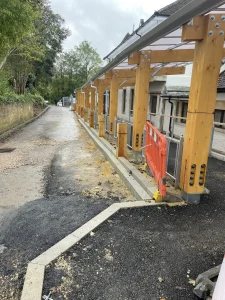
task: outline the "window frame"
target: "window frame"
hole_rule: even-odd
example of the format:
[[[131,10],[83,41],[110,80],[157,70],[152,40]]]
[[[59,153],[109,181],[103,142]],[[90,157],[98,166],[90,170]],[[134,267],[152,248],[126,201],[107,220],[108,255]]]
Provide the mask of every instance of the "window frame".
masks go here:
[[[125,114],[126,112],[126,97],[127,93],[126,89],[127,88],[123,89],[122,100],[122,114]]]
[[[157,94],[150,94],[149,105],[149,114],[151,115],[155,115],[157,114],[157,110],[158,96]],[[155,96],[156,103],[155,104],[155,112],[153,112],[153,101],[152,101]]]
[[[133,88],[131,88],[130,93],[130,116],[133,117],[134,113],[134,105],[135,93],[135,89]]]

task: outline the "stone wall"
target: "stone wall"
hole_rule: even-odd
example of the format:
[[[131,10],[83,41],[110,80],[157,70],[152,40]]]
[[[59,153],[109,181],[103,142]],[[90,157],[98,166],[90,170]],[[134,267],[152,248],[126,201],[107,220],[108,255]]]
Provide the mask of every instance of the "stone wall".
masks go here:
[[[34,114],[33,107],[33,103],[14,103],[10,104],[0,104],[0,134],[1,134],[23,123],[32,118],[33,118]]]

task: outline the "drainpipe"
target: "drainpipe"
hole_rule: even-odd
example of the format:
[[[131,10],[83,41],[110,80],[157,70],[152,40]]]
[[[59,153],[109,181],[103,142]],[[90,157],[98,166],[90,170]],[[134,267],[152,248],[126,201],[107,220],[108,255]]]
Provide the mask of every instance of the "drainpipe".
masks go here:
[[[169,96],[169,102],[171,105],[170,115],[169,130],[169,134],[171,138],[172,136],[172,125],[171,127],[172,123],[172,117],[174,104],[173,103],[171,100],[171,96]]]

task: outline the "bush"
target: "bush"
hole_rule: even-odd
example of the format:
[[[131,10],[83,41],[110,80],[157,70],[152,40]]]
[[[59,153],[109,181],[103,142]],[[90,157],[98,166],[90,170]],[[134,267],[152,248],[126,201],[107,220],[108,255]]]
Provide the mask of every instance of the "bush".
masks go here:
[[[39,95],[33,95],[28,93],[24,95],[19,95],[15,94],[11,93],[13,94],[4,95],[0,95],[0,105],[3,104],[19,103],[32,102],[33,102],[35,106],[46,106],[44,98]]]

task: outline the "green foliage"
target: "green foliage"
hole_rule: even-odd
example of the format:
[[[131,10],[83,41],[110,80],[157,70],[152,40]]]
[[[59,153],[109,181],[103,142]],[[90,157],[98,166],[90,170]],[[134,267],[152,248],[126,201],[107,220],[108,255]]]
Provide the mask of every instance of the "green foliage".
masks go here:
[[[48,0],[2,0],[4,3],[4,9],[0,11],[0,18],[2,17],[0,24],[0,55],[0,70],[4,70],[4,76],[8,75],[8,82],[17,94],[23,94],[29,91],[33,93],[41,91],[46,91],[53,75],[53,66],[57,56],[62,50],[62,43],[69,34],[68,29],[64,27],[64,20],[57,14],[53,13],[49,4]],[[8,92],[8,87],[5,86],[5,91]],[[0,83],[0,93],[1,91],[1,85]],[[1,74],[0,81],[1,83]]]
[[[64,96],[69,96],[74,93],[74,89],[81,86],[90,78],[101,68],[102,62],[98,53],[91,45],[88,41],[83,41],[80,45],[75,47],[74,49],[64,53],[58,57],[57,62],[55,66],[54,76],[52,82],[52,97],[58,99]]]
[[[14,93],[8,93],[10,94],[0,95],[0,105],[5,104],[19,103],[32,102],[37,106],[46,106],[44,98],[39,95],[33,95],[28,93],[23,95],[19,95]]]
[[[6,51],[12,47],[16,47],[18,42],[19,42],[31,34],[33,30],[34,26],[34,21],[39,15],[39,10],[38,12],[36,1],[24,0],[1,0],[0,19],[1,20],[0,25],[0,53]]]
[[[54,102],[64,96],[68,96],[73,94],[75,88],[79,87],[85,83],[101,66],[102,62],[99,55],[89,42],[84,41],[69,52],[62,53],[62,46],[63,42],[70,34],[69,30],[65,27],[64,22],[60,15],[54,13],[52,10],[48,0],[1,0],[0,23],[0,103],[12,103],[28,101],[32,101],[40,104],[44,104],[44,99],[39,94],[48,100]]]

